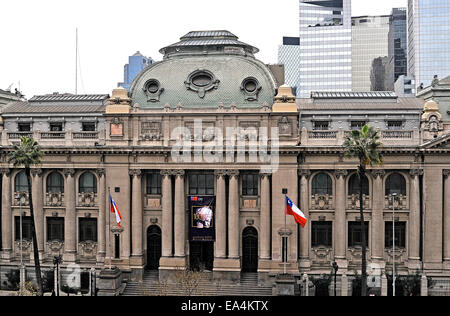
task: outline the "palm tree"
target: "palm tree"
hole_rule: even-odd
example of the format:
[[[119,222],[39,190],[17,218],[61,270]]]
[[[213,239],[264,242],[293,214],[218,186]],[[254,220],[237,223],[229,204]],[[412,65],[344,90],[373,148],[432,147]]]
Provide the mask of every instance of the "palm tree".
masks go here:
[[[383,164],[383,158],[379,150],[382,145],[379,141],[380,137],[375,129],[368,125],[362,127],[361,131],[357,130],[352,131],[345,139],[344,145],[345,151],[344,155],[346,157],[359,159],[358,175],[359,179],[359,190],[360,212],[360,216],[362,240],[362,261],[361,296],[367,296],[367,273],[366,250],[366,234],[364,216],[363,185],[363,181],[366,176],[366,169],[369,164],[371,166]]]
[[[44,295],[43,294],[42,279],[41,272],[35,225],[34,211],[32,199],[31,166],[40,164],[43,154],[40,145],[31,137],[22,137],[20,145],[14,145],[13,150],[8,157],[8,162],[13,164],[15,168],[24,166],[28,185],[29,203],[31,222],[31,229],[33,246],[36,277],[40,296]]]

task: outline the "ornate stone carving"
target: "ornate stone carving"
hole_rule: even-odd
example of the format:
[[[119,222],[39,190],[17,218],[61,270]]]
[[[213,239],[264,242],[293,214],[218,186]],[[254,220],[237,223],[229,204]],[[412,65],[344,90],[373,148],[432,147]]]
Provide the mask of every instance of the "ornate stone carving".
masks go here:
[[[328,210],[332,208],[333,204],[333,197],[329,195],[317,195],[317,194],[312,196],[311,204],[311,208],[317,210]]]
[[[172,174],[172,170],[161,170],[160,173],[163,179],[167,177],[170,177]]]
[[[147,98],[147,102],[159,102],[160,100],[160,96],[164,91],[165,90],[161,85],[159,81],[155,79],[149,79],[145,84],[143,88],[145,95],[146,93]]]
[[[407,196],[403,195],[400,195],[396,196],[393,200],[393,196],[391,195],[387,195],[389,196],[385,196],[385,209],[390,210],[392,210],[394,208],[396,210],[407,210],[408,206],[407,200]]]
[[[2,168],[1,171],[2,175],[7,175],[5,176],[9,177],[11,173],[11,169],[9,168]]]
[[[360,208],[360,203],[359,194],[348,195],[348,209],[357,210],[361,209]],[[363,206],[365,210],[369,210],[370,208],[370,197],[366,195],[363,195]]]
[[[386,171],[382,170],[374,170],[370,171],[370,172],[375,179],[379,179],[377,178],[383,179],[385,177],[386,173]]]
[[[420,176],[424,174],[424,173],[423,169],[411,169],[410,171],[410,175],[413,179],[417,176]]]
[[[129,171],[129,175],[131,176],[140,178],[142,175],[142,170],[138,169],[130,169]]]
[[[265,172],[261,171],[259,175],[261,179],[269,178],[272,174],[273,173],[267,172]]]
[[[262,88],[262,87],[257,79],[253,77],[249,77],[245,79],[242,81],[240,88],[244,95],[246,101],[256,101],[258,100],[258,96]]]
[[[335,170],[335,172],[334,172],[337,179],[341,179],[339,178],[345,179],[348,174],[348,171],[346,170]]]
[[[85,258],[95,258],[97,253],[97,244],[96,242],[88,241],[84,241],[79,243],[79,251],[81,256]]]
[[[102,168],[98,169],[96,169],[96,172],[99,178],[103,177],[104,175],[105,177],[106,171],[106,170]]]
[[[311,174],[311,170],[304,169],[300,169],[299,171],[298,169],[298,175],[302,178],[304,178],[308,180],[310,179],[312,172]]]
[[[282,136],[292,136],[293,131],[292,130],[292,124],[288,117],[285,116],[281,118],[278,123],[279,135]]]
[[[41,168],[36,168],[29,170],[31,171],[31,175],[34,177],[39,176],[37,177],[42,177],[43,171]]]
[[[173,170],[172,173],[176,178],[184,178],[185,174],[185,171],[183,170]]]
[[[215,77],[213,73],[207,70],[202,69],[198,69],[189,75],[185,83],[187,90],[191,90],[197,93],[199,97],[203,99],[208,91],[215,90],[213,89],[218,89],[220,81]]]
[[[14,195],[13,205],[16,206],[29,206],[29,193],[27,192],[16,192]]]
[[[64,193],[58,192],[48,192],[50,193],[46,193],[46,197],[45,204],[46,206],[55,207],[59,207],[63,206],[64,197]]]
[[[448,179],[450,175],[450,170],[446,169],[448,170],[443,170],[443,174],[446,180],[447,179]]]
[[[63,173],[66,177],[71,176],[73,178],[75,175],[76,171],[75,169],[67,168],[69,169],[65,169],[64,168]]]
[[[227,172],[227,175],[231,178],[229,179],[233,178],[238,179],[239,177],[239,170],[227,170],[226,174]]]
[[[96,194],[93,192],[85,192],[83,193],[79,193],[78,198],[78,205],[82,207],[95,207],[97,203],[97,194]]]
[[[329,265],[330,261],[331,263],[332,248],[327,247],[323,246],[319,246],[311,249],[313,254],[313,256],[312,260],[313,264],[324,265],[330,266]]]
[[[217,179],[223,178],[227,175],[227,171],[225,170],[215,170],[215,172],[214,173]]]
[[[154,141],[158,141],[161,140],[162,136],[161,130],[161,122],[157,121],[144,121],[142,122],[141,123],[141,139],[146,140]]]

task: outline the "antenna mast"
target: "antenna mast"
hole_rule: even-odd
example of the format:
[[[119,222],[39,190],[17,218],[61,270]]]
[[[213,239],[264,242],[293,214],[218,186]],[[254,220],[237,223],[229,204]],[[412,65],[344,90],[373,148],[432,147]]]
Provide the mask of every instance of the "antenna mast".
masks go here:
[[[78,89],[78,28],[76,28],[76,65],[75,82],[75,95],[77,95]]]

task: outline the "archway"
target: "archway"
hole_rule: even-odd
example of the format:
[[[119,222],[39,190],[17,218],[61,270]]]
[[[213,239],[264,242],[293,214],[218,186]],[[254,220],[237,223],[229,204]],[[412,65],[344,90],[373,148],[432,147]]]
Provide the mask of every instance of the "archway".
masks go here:
[[[162,246],[161,245],[161,229],[157,226],[150,226],[147,231],[147,263],[146,270],[159,270],[159,262],[162,254],[161,250]]]
[[[256,273],[258,269],[258,233],[256,229],[252,227],[248,227],[243,231],[242,242],[242,272],[247,273]]]

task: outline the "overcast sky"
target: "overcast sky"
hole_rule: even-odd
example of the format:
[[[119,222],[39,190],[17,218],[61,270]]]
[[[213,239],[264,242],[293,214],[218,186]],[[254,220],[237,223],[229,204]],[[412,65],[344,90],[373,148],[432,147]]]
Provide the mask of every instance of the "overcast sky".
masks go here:
[[[75,93],[75,29],[79,31],[80,71],[78,86],[78,93],[102,93],[109,94],[123,79],[123,66],[128,62],[128,57],[137,51],[156,60],[163,59],[158,49],[178,41],[180,37],[193,30],[206,30],[223,29],[231,31],[242,41],[257,47],[262,51],[256,57],[266,63],[277,63],[277,52],[283,36],[298,36],[298,0],[227,0],[223,1],[211,0],[147,0],[16,0],[2,1],[0,20],[0,89],[5,89],[12,83],[14,88],[20,83],[22,92],[29,98],[34,95],[58,92]],[[407,0],[352,0],[352,16],[390,14],[393,7],[406,7]]]

